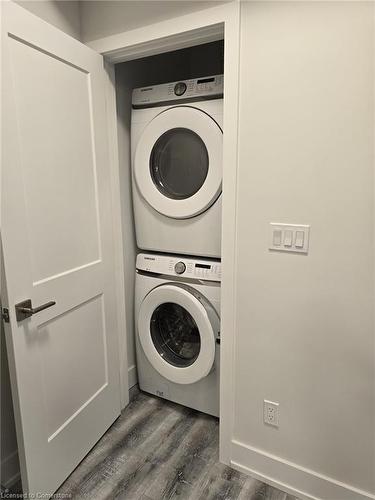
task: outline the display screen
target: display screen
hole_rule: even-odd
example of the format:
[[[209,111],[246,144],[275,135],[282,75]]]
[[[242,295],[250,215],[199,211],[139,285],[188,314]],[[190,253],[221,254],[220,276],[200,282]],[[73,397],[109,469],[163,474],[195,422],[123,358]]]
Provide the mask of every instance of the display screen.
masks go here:
[[[195,267],[198,268],[206,269],[210,269],[211,267],[210,265],[202,264],[195,264]]]
[[[197,84],[201,84],[205,83],[214,82],[215,80],[215,78],[213,77],[211,78],[209,78],[197,80]]]

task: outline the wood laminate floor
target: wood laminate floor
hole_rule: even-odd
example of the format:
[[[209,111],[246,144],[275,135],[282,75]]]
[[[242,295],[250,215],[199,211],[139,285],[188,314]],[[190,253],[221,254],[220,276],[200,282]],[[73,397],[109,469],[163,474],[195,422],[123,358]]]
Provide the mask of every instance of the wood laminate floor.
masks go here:
[[[295,498],[219,463],[218,458],[218,420],[209,416],[143,393],[138,393],[132,402],[62,486],[57,493],[70,494],[72,499],[112,500],[116,499],[133,500],[163,500],[170,499],[193,500],[235,500],[296,500]]]

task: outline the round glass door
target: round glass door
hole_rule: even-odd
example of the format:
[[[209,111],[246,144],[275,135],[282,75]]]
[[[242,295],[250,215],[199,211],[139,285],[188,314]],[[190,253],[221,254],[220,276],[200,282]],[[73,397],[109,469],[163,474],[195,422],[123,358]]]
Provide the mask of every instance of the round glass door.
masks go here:
[[[215,336],[219,330],[219,318],[209,302],[192,288],[185,285],[177,285],[167,283],[152,289],[142,301],[138,314],[138,337],[145,356],[154,369],[165,378],[173,382],[183,384],[191,384],[196,382],[209,374],[214,364],[215,352]]]
[[[176,106],[160,113],[144,128],[136,147],[133,162],[133,168],[135,183],[144,200],[154,209],[161,214],[176,219],[182,219],[194,217],[208,209],[217,199],[221,193],[222,179],[222,144],[223,136],[221,128],[215,120],[206,113],[191,106]]]
[[[196,322],[188,311],[177,303],[163,303],[155,309],[151,317],[150,326],[151,337],[156,349],[162,358],[166,361],[177,367],[186,367],[194,363],[199,354],[201,343],[199,331]]]
[[[162,134],[155,144],[151,152],[150,159],[150,171],[154,183],[161,193],[169,198],[180,200],[188,198],[198,192],[205,182],[208,172],[209,162],[208,153],[205,145],[201,138],[194,132],[185,128],[174,128]]]

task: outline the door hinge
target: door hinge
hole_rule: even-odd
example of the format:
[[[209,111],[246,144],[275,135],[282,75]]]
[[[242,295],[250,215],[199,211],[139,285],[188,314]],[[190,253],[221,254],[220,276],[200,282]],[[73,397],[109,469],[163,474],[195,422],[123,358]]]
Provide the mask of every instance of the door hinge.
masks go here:
[[[9,309],[7,308],[2,308],[1,315],[2,318],[4,322],[9,323],[10,320],[9,315]]]

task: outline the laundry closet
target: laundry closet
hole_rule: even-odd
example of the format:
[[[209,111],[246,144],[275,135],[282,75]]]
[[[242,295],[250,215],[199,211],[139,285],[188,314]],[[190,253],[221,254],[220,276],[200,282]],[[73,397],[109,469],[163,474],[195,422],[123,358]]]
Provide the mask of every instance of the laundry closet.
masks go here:
[[[132,387],[136,382],[135,330],[134,305],[134,296],[131,292],[134,286],[136,253],[148,251],[146,242],[146,250],[137,249],[134,220],[131,157],[135,153],[131,151],[131,130],[132,96],[133,89],[148,87],[150,92],[153,86],[167,83],[209,78],[215,75],[224,75],[224,40],[217,41],[160,54],[115,65],[119,160],[122,224],[122,232],[126,251],[124,255],[124,264],[126,288],[131,293],[126,294],[127,339],[129,386]],[[200,242],[189,234],[184,237],[184,227],[179,228],[179,233],[173,233],[173,226],[160,229],[165,233],[171,254],[218,258],[220,250],[219,232],[217,227],[212,232],[212,240],[207,251],[199,248]],[[139,225],[144,224],[137,229],[142,236],[155,230],[153,220],[142,213],[139,217]],[[192,224],[192,218],[178,219],[168,218],[172,224],[188,227]],[[210,232],[198,229],[200,238],[210,238]],[[194,97],[190,102],[182,99],[179,101],[180,105],[194,106]],[[214,213],[216,225],[220,224],[221,214]],[[221,203],[215,203],[215,210],[221,210]],[[161,251],[159,249],[150,247],[149,250]],[[221,196],[220,191],[214,199]],[[156,116],[161,111],[157,109]],[[155,231],[161,231],[158,226]],[[220,153],[221,143],[218,148]]]

